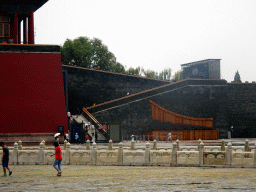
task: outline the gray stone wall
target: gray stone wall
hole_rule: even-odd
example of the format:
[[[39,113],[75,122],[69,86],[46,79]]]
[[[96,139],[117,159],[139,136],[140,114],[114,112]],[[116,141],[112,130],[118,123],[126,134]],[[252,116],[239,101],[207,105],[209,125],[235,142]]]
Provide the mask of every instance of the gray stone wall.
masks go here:
[[[170,83],[171,82],[139,77],[107,72],[87,69],[85,68],[79,68],[67,66],[63,66],[63,70],[67,70],[68,98],[69,109],[72,114],[77,113],[77,109],[81,110],[83,106],[91,106],[95,103],[97,104],[127,96],[128,91],[130,95],[136,93],[156,87]]]
[[[256,137],[256,87],[256,83],[230,83],[229,85],[228,83],[227,95],[229,99],[228,111],[228,115],[229,123],[230,127],[233,126],[233,134],[232,132],[233,137],[240,137],[249,138]]]
[[[98,110],[94,109],[90,111],[100,122],[108,122],[114,124],[120,124],[122,129],[122,133],[127,134],[143,134],[151,122],[151,112],[150,105],[148,100],[150,99],[161,106],[176,113],[188,116],[200,118],[213,118],[213,127],[219,130],[220,138],[227,138],[227,132],[231,130],[231,126],[234,126],[232,137],[247,137],[249,138],[256,137],[256,130],[254,126],[256,123],[256,83],[228,83],[224,80],[186,80],[169,87],[164,88],[145,93],[142,96],[138,95],[134,97],[128,98],[123,102],[111,103],[105,108],[102,105]],[[169,84],[169,82],[149,79],[140,77],[123,75],[94,70],[63,66],[63,69],[68,70],[68,95],[69,109],[73,114],[76,113],[77,108],[81,110],[84,105],[90,106],[94,103],[98,104],[101,103],[126,96],[128,92],[132,94]]]
[[[191,81],[187,80],[186,83],[184,82],[179,83],[175,86],[168,86],[165,91],[147,97],[142,99],[131,101],[116,107],[98,112],[94,112],[93,114],[99,121],[106,121],[113,124],[120,124],[122,129],[122,134],[143,134],[152,121],[151,110],[149,100],[150,99],[161,106],[176,113],[188,116],[200,118],[214,118],[213,127],[220,131],[220,138],[226,138],[229,125],[228,126],[227,111],[227,101],[228,103],[226,92],[227,86],[226,81],[210,81],[208,80],[204,81],[200,80]]]

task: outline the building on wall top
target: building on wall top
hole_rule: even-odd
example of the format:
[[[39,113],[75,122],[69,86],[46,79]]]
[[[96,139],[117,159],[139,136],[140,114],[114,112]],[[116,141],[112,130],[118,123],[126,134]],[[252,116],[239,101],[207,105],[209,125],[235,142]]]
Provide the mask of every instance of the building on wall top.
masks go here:
[[[208,60],[203,60],[189,63],[183,64],[181,64],[182,69],[183,73],[183,79],[220,79],[220,60],[222,59],[206,59]]]
[[[0,43],[4,43],[5,44],[10,43],[17,44],[21,44],[21,23],[23,20],[23,44],[34,44],[34,12],[47,2],[49,0],[1,0],[0,9]]]

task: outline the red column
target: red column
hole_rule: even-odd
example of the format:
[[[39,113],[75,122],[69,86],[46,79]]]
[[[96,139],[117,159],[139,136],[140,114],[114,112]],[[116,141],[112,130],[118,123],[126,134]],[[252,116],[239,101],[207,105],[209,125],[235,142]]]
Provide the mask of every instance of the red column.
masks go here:
[[[34,24],[33,11],[30,11],[30,14],[28,20],[28,44],[34,44]]]
[[[23,44],[27,44],[27,19],[25,16],[25,19],[23,21]]]
[[[18,44],[21,44],[21,20],[19,20],[18,23]]]
[[[14,15],[13,30],[13,43],[16,44],[18,43],[18,12],[16,11],[14,11]]]

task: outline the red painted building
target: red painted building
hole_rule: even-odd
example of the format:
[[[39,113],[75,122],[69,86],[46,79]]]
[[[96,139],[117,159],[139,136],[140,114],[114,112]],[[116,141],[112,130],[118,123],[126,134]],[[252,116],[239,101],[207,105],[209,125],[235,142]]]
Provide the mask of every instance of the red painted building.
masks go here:
[[[17,141],[17,139],[39,141],[45,140],[50,141],[53,137],[52,134],[58,132],[58,126],[64,126],[64,132],[68,130],[65,99],[60,50],[59,46],[34,45],[34,12],[47,2],[47,0],[2,0],[0,7],[0,97],[0,121],[1,125],[0,130],[0,140],[10,140]],[[21,31],[21,21],[23,21],[23,31]],[[23,33],[23,40],[21,40],[21,33]]]

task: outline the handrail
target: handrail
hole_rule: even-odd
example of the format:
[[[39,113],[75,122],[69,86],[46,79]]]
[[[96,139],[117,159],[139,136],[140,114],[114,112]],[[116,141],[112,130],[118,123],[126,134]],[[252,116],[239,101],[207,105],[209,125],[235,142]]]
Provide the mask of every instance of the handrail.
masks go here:
[[[87,109],[83,107],[83,109],[82,109],[90,118],[91,119],[99,126],[97,127],[101,127],[102,126],[94,116],[86,110]]]
[[[207,85],[212,82],[215,81],[215,82],[218,81],[223,83],[226,84],[226,80],[222,80],[204,79],[185,79],[180,81],[171,83],[157,87],[143,91],[123,97],[109,101],[103,103],[97,104],[93,106],[85,108],[88,110],[92,110],[91,112],[95,113],[93,112],[101,111],[102,106],[106,106],[109,104],[120,101],[120,102],[124,101],[124,104],[126,99],[133,98],[139,96],[143,97],[143,94],[148,94],[146,93],[154,92],[151,94],[156,94],[159,92],[156,92],[162,90],[160,89],[165,89],[170,86],[177,86],[180,84],[189,85],[189,83],[193,81],[197,81],[199,82],[206,81],[202,84],[199,85],[203,85],[205,84]],[[93,110],[96,109],[96,111]],[[194,85],[193,82],[192,84]],[[139,97],[138,99],[140,99]],[[98,111],[97,109],[98,107]]]

